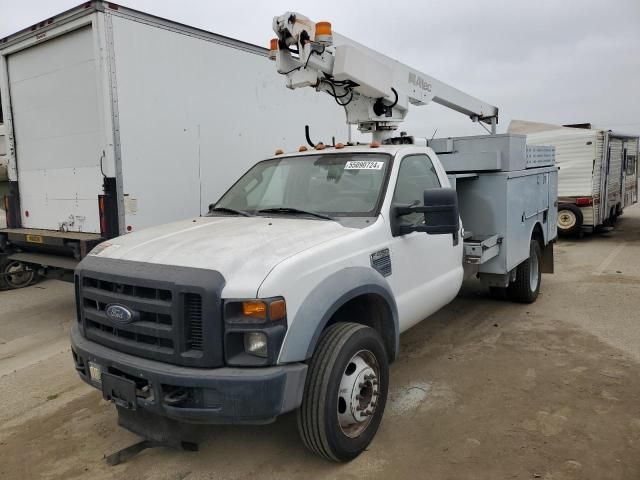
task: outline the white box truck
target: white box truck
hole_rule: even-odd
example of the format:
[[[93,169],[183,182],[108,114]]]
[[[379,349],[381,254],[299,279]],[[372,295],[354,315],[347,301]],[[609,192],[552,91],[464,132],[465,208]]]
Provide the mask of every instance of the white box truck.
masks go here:
[[[11,188],[6,202],[8,227],[0,232],[1,283],[15,287],[30,283],[35,270],[56,267],[71,271],[93,246],[103,240],[146,227],[206,213],[209,203],[219,197],[254,161],[280,147],[291,149],[304,141],[304,122],[309,124],[315,136],[329,142],[333,136],[346,137],[348,128],[330,100],[305,91],[287,92],[282,89],[280,80],[267,56],[269,50],[126,8],[110,2],[91,1],[0,40],[0,89],[7,136],[8,174]],[[314,116],[303,115],[310,108]]]
[[[558,211],[558,229],[561,234],[570,235],[592,232],[598,227],[615,225],[618,217],[623,214],[624,208],[638,202],[638,169],[637,165],[639,137],[594,127],[590,124],[569,125],[564,126],[517,120],[513,120],[508,128],[510,133],[527,134],[527,143],[531,145],[554,145],[556,150],[556,162],[559,168],[558,183],[559,206]]]
[[[2,122],[2,116],[0,113],[0,198],[2,200],[8,191],[8,163],[6,153],[5,130],[4,124]],[[0,228],[6,228],[6,219],[4,202],[0,202]]]
[[[268,423],[285,412],[296,410],[301,441],[312,451],[335,462],[350,460],[367,448],[383,418],[389,383],[389,364],[399,356],[399,335],[455,298],[465,277],[478,277],[498,296],[527,304],[537,300],[543,273],[553,271],[553,243],[556,237],[557,168],[553,164],[553,147],[527,147],[524,135],[496,135],[497,108],[342,37],[333,36],[329,25],[289,12],[274,19],[275,34],[270,54],[291,88],[310,87],[328,93],[346,112],[349,122],[374,135],[372,143],[327,145],[319,142],[286,153],[281,150],[250,168],[212,207],[207,215],[143,230],[102,243],[81,261],[75,272],[77,319],[71,330],[73,361],[80,378],[117,405],[119,424],[147,439],[107,458],[111,464],[146,446],[165,444],[180,446],[195,440],[189,424]],[[412,105],[424,105],[434,100],[492,127],[492,135],[427,140],[393,133]]]

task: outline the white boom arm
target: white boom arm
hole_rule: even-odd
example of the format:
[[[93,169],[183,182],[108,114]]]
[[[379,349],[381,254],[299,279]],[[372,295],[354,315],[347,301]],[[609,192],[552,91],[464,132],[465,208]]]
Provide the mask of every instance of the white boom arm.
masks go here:
[[[313,87],[334,97],[337,103],[345,108],[348,123],[357,125],[360,131],[373,133],[374,139],[381,141],[389,137],[406,116],[409,104],[424,105],[432,101],[468,116],[475,122],[479,121],[490,124],[494,134],[498,118],[498,108],[493,106],[347,38],[331,32],[331,26],[326,22],[314,22],[296,12],[288,12],[273,19],[273,28],[278,38],[272,40],[270,57],[276,60],[278,73],[286,75],[288,88]]]

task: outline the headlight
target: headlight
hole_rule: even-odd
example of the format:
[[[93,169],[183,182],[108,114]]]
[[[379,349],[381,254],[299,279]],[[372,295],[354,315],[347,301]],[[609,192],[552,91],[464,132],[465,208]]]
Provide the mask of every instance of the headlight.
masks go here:
[[[226,300],[224,306],[225,342],[225,357],[227,365],[242,366],[252,366],[271,365],[275,364],[287,329],[287,313],[285,300],[281,297],[274,297],[265,299],[246,299]]]
[[[268,352],[268,343],[266,334],[262,332],[248,332],[244,334],[244,348],[246,353],[258,356],[266,359]]]

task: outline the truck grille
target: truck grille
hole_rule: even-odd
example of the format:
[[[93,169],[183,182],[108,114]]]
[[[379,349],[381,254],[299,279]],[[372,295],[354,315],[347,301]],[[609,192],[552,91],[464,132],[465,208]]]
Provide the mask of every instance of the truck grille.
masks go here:
[[[198,285],[185,285],[184,281],[172,282],[167,277],[167,272],[152,272],[165,266],[155,265],[138,278],[133,275],[124,276],[85,271],[79,266],[76,277],[78,312],[85,336],[91,340],[117,350],[138,356],[180,365],[199,367],[219,366],[223,361],[220,299],[219,295],[207,295],[206,289]],[[124,307],[133,314],[130,320],[116,321],[107,315],[106,311],[109,304]],[[218,272],[206,272],[219,275]],[[203,294],[207,300],[203,302]]]

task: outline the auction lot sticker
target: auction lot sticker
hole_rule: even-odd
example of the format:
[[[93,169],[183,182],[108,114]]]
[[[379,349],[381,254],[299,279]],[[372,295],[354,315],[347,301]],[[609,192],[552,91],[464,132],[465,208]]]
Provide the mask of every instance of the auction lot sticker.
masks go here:
[[[384,162],[380,161],[348,161],[345,165],[345,170],[379,170],[383,168]]]

